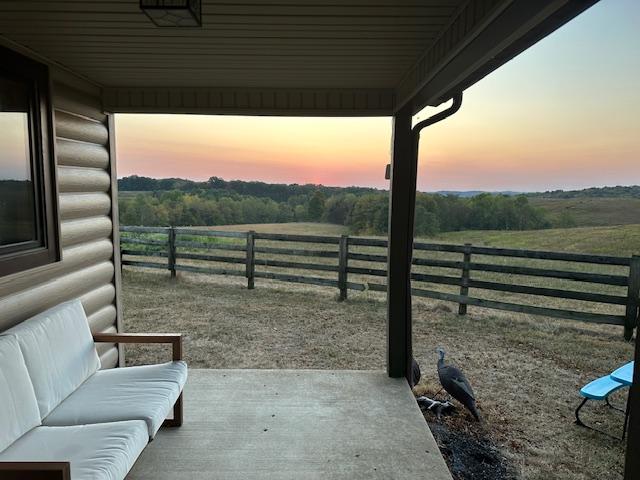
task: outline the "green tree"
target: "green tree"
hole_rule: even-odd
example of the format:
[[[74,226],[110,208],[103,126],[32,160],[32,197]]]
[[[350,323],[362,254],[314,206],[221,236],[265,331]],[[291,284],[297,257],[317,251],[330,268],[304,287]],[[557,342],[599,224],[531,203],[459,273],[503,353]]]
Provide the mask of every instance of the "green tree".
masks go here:
[[[323,215],[325,207],[325,196],[320,190],[316,190],[313,194],[309,200],[308,205],[308,215],[310,220],[315,221],[320,221]]]
[[[439,233],[439,221],[435,213],[428,211],[423,205],[417,205],[415,213],[415,223],[414,230],[415,236],[432,236]]]
[[[308,220],[309,216],[308,215],[307,209],[305,205],[299,204],[294,207],[294,219],[296,222],[300,222]]]
[[[339,195],[334,195],[328,198],[325,204],[323,220],[333,224],[346,225],[356,202],[357,198],[354,194],[343,194]]]
[[[367,194],[358,198],[348,219],[348,223],[352,230],[357,233],[363,233],[378,234],[387,232],[388,221],[388,195],[380,194]]]

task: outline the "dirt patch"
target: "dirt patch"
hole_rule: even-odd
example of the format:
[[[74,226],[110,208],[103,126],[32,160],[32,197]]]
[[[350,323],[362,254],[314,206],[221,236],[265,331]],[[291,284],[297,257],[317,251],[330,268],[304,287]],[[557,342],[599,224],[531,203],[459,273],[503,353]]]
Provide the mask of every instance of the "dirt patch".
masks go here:
[[[515,468],[497,446],[493,444],[487,432],[475,432],[471,429],[462,427],[456,422],[444,417],[437,419],[429,413],[425,413],[425,418],[455,480],[515,480],[517,476]]]
[[[514,480],[519,478],[516,467],[499,446],[495,444],[491,436],[490,425],[484,420],[477,422],[461,405],[454,401],[454,408],[443,410],[443,414],[439,417],[422,404],[421,409],[425,419],[455,480]],[[427,382],[415,387],[414,392],[417,396],[425,395],[431,399],[442,401],[446,400],[440,393],[439,385],[434,382]]]

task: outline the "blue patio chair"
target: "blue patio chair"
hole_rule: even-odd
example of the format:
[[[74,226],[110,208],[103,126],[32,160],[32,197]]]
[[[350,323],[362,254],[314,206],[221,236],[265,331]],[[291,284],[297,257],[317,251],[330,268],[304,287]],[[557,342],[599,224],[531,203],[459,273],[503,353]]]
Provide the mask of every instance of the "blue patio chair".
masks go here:
[[[610,375],[606,375],[588,383],[588,384],[581,388],[580,395],[584,397],[582,401],[575,411],[576,423],[577,425],[611,436],[610,434],[586,424],[580,418],[579,413],[583,406],[590,400],[605,401],[607,406],[618,411],[625,413],[625,428],[626,426],[626,411],[616,407],[609,402],[609,396],[618,390],[628,385],[618,381]],[[622,440],[625,436],[626,430],[624,427]]]

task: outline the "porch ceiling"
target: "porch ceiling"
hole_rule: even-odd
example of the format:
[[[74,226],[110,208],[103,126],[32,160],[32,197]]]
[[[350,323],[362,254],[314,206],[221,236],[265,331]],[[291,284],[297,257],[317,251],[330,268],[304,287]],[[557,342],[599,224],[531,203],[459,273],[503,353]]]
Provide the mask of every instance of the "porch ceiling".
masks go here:
[[[352,0],[335,2],[280,0],[256,0],[233,2],[203,1],[202,28],[156,28],[140,9],[137,0],[65,1],[50,2],[17,0],[1,2],[0,28],[5,35],[81,73],[98,83],[109,86],[157,86],[307,88],[394,88],[418,57],[436,38],[464,0]]]
[[[253,0],[237,1],[202,0],[202,28],[156,28],[140,9],[138,0],[3,0],[0,4],[0,39],[24,47],[104,88],[104,105],[108,111],[126,111],[223,113],[246,110],[254,113],[297,114],[390,114],[412,99],[414,112],[429,104],[436,105],[451,97],[452,90],[465,88],[591,5],[597,0],[372,0],[323,1],[319,0]]]

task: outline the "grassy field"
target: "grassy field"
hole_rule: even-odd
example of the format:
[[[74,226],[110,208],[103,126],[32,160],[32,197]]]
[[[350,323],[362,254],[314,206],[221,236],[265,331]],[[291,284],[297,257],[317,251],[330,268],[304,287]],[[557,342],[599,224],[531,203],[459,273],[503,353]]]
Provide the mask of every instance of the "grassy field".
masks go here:
[[[415,298],[414,303],[414,354],[424,371],[419,391],[433,394],[437,389],[435,346],[441,345],[447,349],[450,361],[462,367],[473,384],[485,423],[464,426],[471,431],[486,431],[508,457],[523,479],[565,478],[573,480],[593,478],[622,478],[623,444],[573,425],[573,411],[579,402],[578,389],[589,380],[606,373],[632,357],[632,345],[623,340],[621,328],[486,310],[470,307],[468,316],[458,317],[456,304]],[[348,301],[338,303],[336,289],[286,284],[259,279],[255,290],[247,291],[244,278],[181,274],[177,282],[170,281],[166,272],[145,272],[124,268],[125,327],[130,331],[182,331],[185,335],[185,355],[192,368],[276,368],[383,369],[385,364],[385,295],[371,292],[351,292]],[[627,255],[640,249],[640,226],[603,229],[595,228],[526,232],[465,232],[438,236],[437,241],[503,246]],[[343,232],[339,227],[318,224],[229,226],[224,229],[337,235]],[[586,419],[619,436],[623,416],[596,405],[584,409]],[[159,352],[157,347],[127,347],[128,363],[165,359],[168,352]],[[616,395],[617,404],[624,404],[624,394]]]
[[[323,223],[305,222],[297,223],[271,224],[247,224],[207,227],[203,228],[214,230],[246,232],[251,230],[262,233],[304,234],[307,235],[325,235],[336,236],[344,234],[348,234],[348,228],[341,225]]]
[[[640,255],[640,224],[603,227],[581,227],[565,229],[556,229],[525,231],[473,231],[451,232],[438,235],[435,239],[442,242],[459,244],[469,242],[474,244],[487,246],[545,250],[626,256],[634,254]]]
[[[426,242],[436,241],[446,243],[462,244],[468,242],[478,245],[489,246],[601,254],[619,256],[640,255],[640,218],[637,224],[599,227],[580,227],[565,229],[554,229],[526,231],[467,231],[443,233],[434,237],[417,239]],[[340,235],[349,233],[347,227],[332,224],[305,222],[303,223],[268,224],[250,224],[207,227],[201,227],[206,229],[245,232],[251,230],[258,232],[273,233],[318,235]],[[637,210],[640,217],[640,202]]]
[[[558,219],[564,213],[570,215],[578,226],[604,226],[619,225],[640,224],[640,198],[627,197],[595,198],[556,198],[530,197],[529,200],[532,205],[543,208],[547,212],[549,220],[553,221]]]

